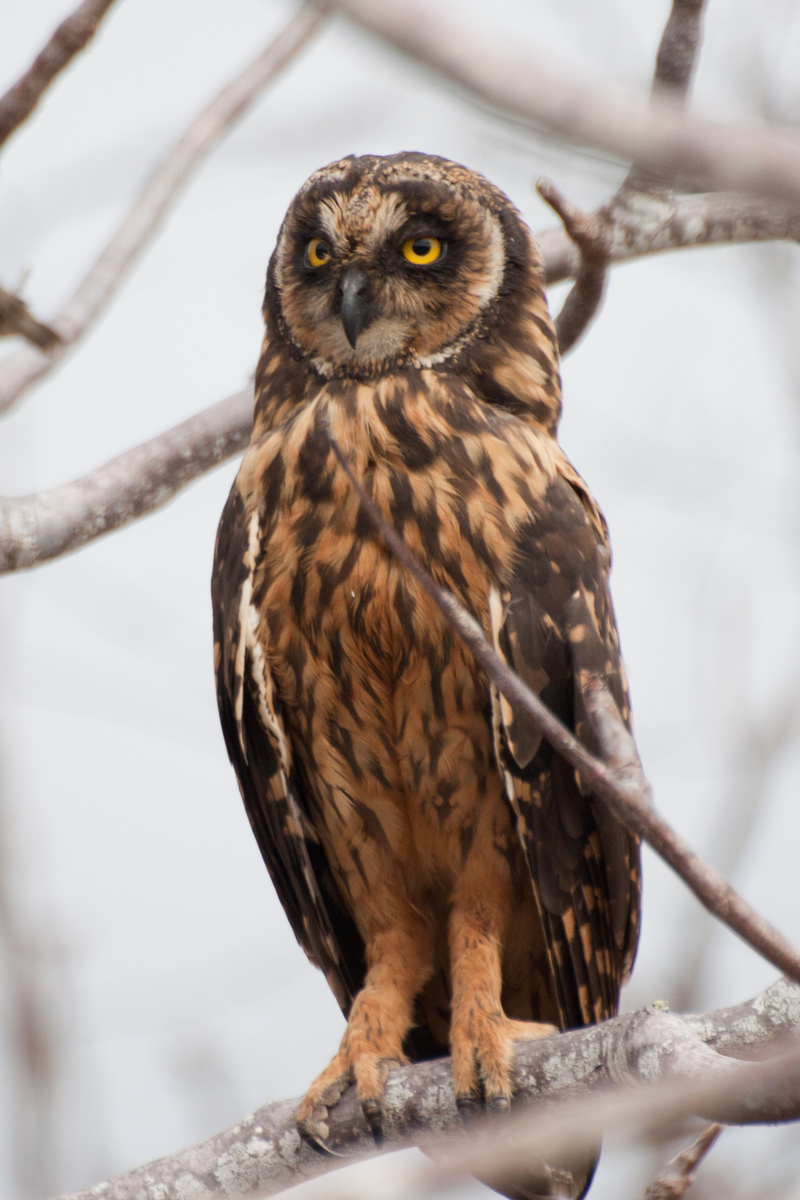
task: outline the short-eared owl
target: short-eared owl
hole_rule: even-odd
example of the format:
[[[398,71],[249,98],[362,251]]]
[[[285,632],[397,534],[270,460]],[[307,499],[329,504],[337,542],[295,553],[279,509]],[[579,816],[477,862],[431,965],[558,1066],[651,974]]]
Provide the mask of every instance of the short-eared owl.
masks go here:
[[[224,735],[259,846],[295,934],[310,959],[322,969],[348,1021],[341,1047],[305,1096],[297,1121],[307,1139],[325,1141],[327,1110],[354,1080],[369,1124],[379,1131],[385,1074],[393,1063],[451,1053],[455,1093],[461,1104],[505,1107],[513,1091],[513,1043],[613,1016],[636,946],[639,905],[639,846],[599,802],[580,791],[572,769],[497,695],[432,603],[387,550],[330,448],[329,429],[377,506],[429,572],[471,611],[507,661],[587,745],[593,745],[580,687],[588,673],[603,675],[627,721],[627,694],[608,586],[610,555],[604,517],[555,439],[562,401],[557,341],[545,299],[540,255],[532,236],[506,196],[477,173],[439,158],[411,153],[347,158],[313,174],[290,205],[268,270],[253,435],[219,525],[213,586],[218,694]]]

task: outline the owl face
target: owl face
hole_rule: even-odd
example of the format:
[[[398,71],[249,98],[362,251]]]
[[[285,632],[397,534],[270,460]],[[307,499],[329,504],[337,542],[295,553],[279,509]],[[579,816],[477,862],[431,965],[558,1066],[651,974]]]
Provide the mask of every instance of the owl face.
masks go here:
[[[345,159],[313,174],[290,205],[269,270],[265,308],[268,325],[274,319],[287,340],[322,373],[370,374],[401,362],[424,366],[440,362],[491,327],[500,294],[508,291],[510,276],[531,264],[531,242],[526,229],[507,198],[478,174],[444,160],[414,153],[381,158],[372,156]]]

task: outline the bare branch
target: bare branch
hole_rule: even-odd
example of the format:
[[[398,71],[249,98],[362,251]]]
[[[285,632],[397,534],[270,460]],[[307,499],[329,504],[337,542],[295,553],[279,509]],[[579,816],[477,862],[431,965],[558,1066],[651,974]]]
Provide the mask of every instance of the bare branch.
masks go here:
[[[35,318],[19,295],[7,291],[0,286],[0,337],[19,335],[46,352],[61,342],[60,336],[52,329]]]
[[[459,1173],[486,1174],[500,1150],[504,1167],[529,1166],[532,1155],[552,1155],[561,1143],[571,1150],[592,1144],[605,1130],[647,1126],[654,1135],[679,1116],[722,1108],[721,1117],[729,1123],[795,1119],[800,1113],[796,1054],[742,1067],[710,1049],[685,1018],[647,1008],[583,1029],[516,1046],[517,1116],[492,1123],[492,1139],[471,1136],[466,1142],[454,1097],[449,1059],[424,1062],[392,1070],[386,1083],[386,1152],[410,1144],[437,1145],[437,1162],[410,1162],[408,1184],[440,1180]],[[181,1200],[190,1194],[213,1200],[245,1194],[266,1196],[376,1151],[352,1086],[330,1113],[330,1143],[337,1157],[320,1155],[298,1136],[294,1123],[298,1100],[287,1100],[266,1105],[228,1131],[188,1149],[71,1196],[68,1200],[136,1200],[156,1193],[161,1200]],[[800,1031],[800,987],[781,980],[760,997],[736,1008],[704,1014],[702,1030],[729,1048],[748,1045],[755,1011],[763,1008],[783,1014],[772,1032],[771,1049]],[[462,1138],[449,1143],[446,1161],[439,1157],[438,1147],[446,1134]]]
[[[81,479],[31,496],[0,501],[0,574],[29,567],[68,552],[161,507],[191,481],[246,447],[252,426],[253,394],[250,387],[207,409],[165,433],[121,455]]]
[[[463,87],[497,109],[527,120],[550,134],[574,144],[587,146],[699,186],[732,189],[800,205],[800,144],[774,127],[726,124],[687,116],[671,101],[655,100],[648,109],[643,95],[609,85],[589,85],[567,79],[527,52],[521,56],[505,45],[437,15],[434,10],[401,0],[337,0],[336,7],[379,37]]]
[[[189,177],[215,145],[243,114],[261,92],[305,45],[324,20],[324,14],[308,4],[298,12],[277,37],[200,112],[158,168],[152,174],[119,228],[53,323],[64,342],[48,358],[27,347],[8,358],[0,368],[0,412],[11,406],[28,387],[48,373],[86,331],[118,289],[138,256],[152,238]]]
[[[26,72],[0,99],[0,147],[8,139],[12,132],[30,116],[44,93],[55,78],[87,44],[94,35],[100,22],[114,0],[85,0],[82,4],[57,27],[50,39]]]
[[[515,709],[520,709],[551,745],[579,774],[584,785],[608,805],[615,817],[636,835],[643,839],[675,870],[704,905],[762,956],[800,982],[800,952],[757,913],[656,814],[651,805],[651,793],[640,766],[633,739],[619,716],[615,703],[603,681],[595,677],[584,691],[585,702],[606,761],[594,757],[510,668],[496,654],[478,623],[450,592],[436,584],[389,525],[352,472],[330,429],[328,435],[333,451],[360,498],[363,508],[393,554],[432,598],[493,683]]]
[[[663,252],[700,246],[800,239],[800,209],[730,193],[675,195],[649,195],[636,192],[628,192],[615,198],[611,211],[607,210],[610,263],[621,263]],[[576,276],[580,266],[580,252],[563,230],[554,228],[537,234],[543,257],[548,285]]]
[[[602,214],[586,215],[569,203],[550,181],[539,179],[536,190],[561,218],[565,231],[578,250],[579,264],[575,282],[555,320],[555,325],[561,357],[571,351],[584,334],[599,310],[605,291],[609,258],[609,244],[606,221]]]
[[[653,84],[654,95],[667,94],[676,102],[686,102],[695,70],[701,35],[701,23],[706,0],[673,0],[671,11],[658,49]]]
[[[646,1188],[644,1200],[680,1200],[689,1189],[694,1181],[697,1169],[722,1132],[722,1126],[718,1123],[710,1123],[690,1146],[680,1152],[669,1164],[661,1176]]]

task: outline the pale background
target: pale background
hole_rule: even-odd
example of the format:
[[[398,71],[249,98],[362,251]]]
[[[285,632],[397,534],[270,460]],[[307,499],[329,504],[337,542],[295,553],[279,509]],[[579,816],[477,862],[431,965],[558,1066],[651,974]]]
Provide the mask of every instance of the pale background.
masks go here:
[[[55,1055],[48,1158],[18,1182],[25,1141],[14,1129],[11,958],[0,959],[0,1195],[15,1200],[82,1186],[203,1138],[269,1099],[299,1094],[332,1054],[343,1024],[336,1003],[293,939],[251,835],[219,732],[213,687],[208,583],[216,521],[236,468],[232,462],[202,480],[162,512],[55,564],[0,581],[0,827],[10,891],[47,1009]],[[605,509],[615,548],[614,595],[631,682],[639,746],[662,813],[789,937],[800,932],[797,697],[800,660],[800,382],[798,252],[784,245],[689,251],[615,269],[602,316],[565,367],[564,445]],[[571,153],[481,110],[344,23],[336,20],[315,39],[204,166],[88,342],[2,422],[0,492],[14,494],[67,481],[244,385],[258,355],[263,275],[281,217],[295,190],[313,169],[346,153],[425,150],[463,161],[503,187],[536,230],[554,224],[532,186],[545,173],[574,201],[590,207],[609,194],[623,174],[616,165]],[[0,157],[0,282],[14,287],[26,271],[25,294],[42,318],[57,310],[195,109],[286,20],[292,9],[273,0],[119,0],[88,53],[74,63]],[[449,12],[586,75],[646,86],[669,0],[506,0],[491,5],[453,3]],[[792,123],[800,116],[800,5],[779,1],[711,0],[694,104],[718,116],[765,114]],[[627,1007],[662,998],[707,1007],[739,1002],[766,986],[777,973],[719,928],[700,967],[687,982],[683,967],[705,926],[701,910],[679,882],[646,851],[643,934]],[[711,1158],[733,1175],[720,1196],[800,1178],[800,1135],[793,1130],[728,1133]],[[0,89],[16,78],[69,8],[55,0],[5,0],[0,9]],[[595,1195],[636,1198],[638,1177],[609,1156]],[[731,841],[752,792],[760,805],[737,856]],[[779,719],[787,728],[776,752],[762,747]]]

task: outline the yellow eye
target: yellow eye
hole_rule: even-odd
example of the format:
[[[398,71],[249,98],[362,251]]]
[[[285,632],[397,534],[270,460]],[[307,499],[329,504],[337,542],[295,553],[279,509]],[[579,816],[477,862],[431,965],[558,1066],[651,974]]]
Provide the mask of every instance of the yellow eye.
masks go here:
[[[426,265],[434,262],[441,257],[442,247],[440,240],[434,237],[418,237],[408,239],[402,246],[402,254],[408,262],[418,265]]]
[[[330,260],[331,256],[330,249],[327,243],[323,239],[314,237],[310,240],[306,248],[305,258],[308,265],[315,268],[323,266]]]

